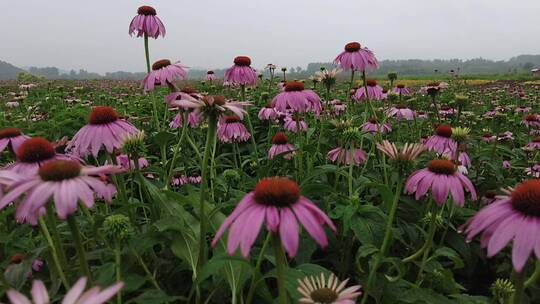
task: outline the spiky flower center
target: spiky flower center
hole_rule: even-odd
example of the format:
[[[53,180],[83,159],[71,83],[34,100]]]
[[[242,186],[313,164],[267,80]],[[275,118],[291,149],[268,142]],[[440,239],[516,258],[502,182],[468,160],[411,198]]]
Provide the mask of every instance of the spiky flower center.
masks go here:
[[[428,87],[439,87],[440,83],[438,82],[432,82],[428,84]]]
[[[450,138],[452,134],[452,130],[451,126],[447,125],[441,125],[437,127],[435,133],[439,136]]]
[[[39,137],[34,137],[23,142],[17,151],[17,159],[23,162],[30,163],[41,162],[50,159],[54,157],[56,153],[53,145],[47,140],[43,138]]]
[[[287,207],[296,203],[300,198],[300,187],[296,182],[285,177],[268,177],[270,178],[265,178],[259,181],[256,186],[254,192],[254,200],[259,204],[278,207]]]
[[[138,8],[137,13],[137,14],[142,15],[148,16],[149,15],[153,15],[153,16],[157,14],[155,9],[153,7],[149,6],[142,6]]]
[[[360,43],[356,42],[350,42],[345,45],[345,51],[350,52],[355,52],[360,50],[361,48],[361,47]]]
[[[333,289],[327,288],[320,288],[311,292],[310,296],[312,300],[316,303],[329,304],[334,303],[334,301],[338,299],[338,295]]]
[[[373,79],[370,79],[366,81],[367,86],[373,87],[377,85],[377,81]]]
[[[221,106],[225,105],[226,104],[226,100],[224,96],[222,95],[215,95],[214,97],[213,95],[214,103],[215,104]]]
[[[250,66],[251,64],[251,59],[249,57],[245,56],[236,56],[234,60],[234,64],[238,66]]]
[[[153,63],[152,68],[152,70],[156,71],[157,70],[164,68],[170,65],[171,65],[171,61],[167,59],[162,59]]]
[[[453,175],[454,174],[456,170],[454,165],[451,161],[444,159],[434,159],[436,160],[431,160],[428,164],[428,170],[434,173],[441,174],[449,175]]]
[[[26,254],[22,253],[17,253],[10,258],[10,262],[13,264],[18,264],[22,262],[26,256]]]
[[[237,116],[228,116],[226,117],[225,118],[225,122],[229,124],[230,123],[237,123],[241,121],[241,119]]]
[[[405,109],[408,107],[406,105],[402,104],[398,104],[394,107],[397,109]]]
[[[528,121],[537,121],[538,119],[537,120],[537,115],[533,114],[528,114],[530,115],[525,116],[525,120]]]
[[[369,118],[369,122],[373,124],[376,124],[377,123],[377,119],[376,118],[372,116],[372,117]]]
[[[21,130],[17,128],[6,128],[1,130],[0,131],[0,139],[9,138],[11,138],[19,136],[22,134]]]
[[[214,71],[210,70],[211,71],[207,71],[207,74],[212,75],[214,74]]]
[[[441,106],[441,110],[444,111],[448,111],[452,109],[450,106]]]
[[[272,138],[273,145],[274,144],[279,145],[283,145],[288,143],[288,137],[285,133],[281,132],[277,132]]]
[[[76,177],[80,175],[81,169],[81,165],[77,161],[65,160],[57,160],[48,163],[41,166],[38,172],[42,180],[47,181],[61,181],[71,179]]]
[[[405,86],[404,84],[398,84],[397,87],[398,88],[402,89],[406,87]]]
[[[484,133],[483,136],[485,138],[490,138],[492,135],[489,133]]]
[[[88,120],[89,124],[95,125],[111,123],[119,119],[119,116],[113,107],[107,106],[97,106],[92,109],[92,111],[89,116]]]
[[[485,194],[485,196],[484,194],[485,198],[489,199],[493,199],[495,198],[497,194],[496,192],[492,190],[488,190]]]
[[[291,82],[287,82],[285,86],[285,91],[289,92],[294,91],[300,91],[304,90],[304,85],[302,82],[296,81],[289,81]]]
[[[511,202],[514,209],[524,214],[536,217],[540,217],[540,179],[532,179],[524,182],[515,188],[511,195]]]
[[[420,115],[424,115],[427,113],[423,111],[417,111],[417,114]]]
[[[188,94],[193,94],[198,92],[193,88],[189,86],[187,86],[183,88],[182,87],[181,92]]]

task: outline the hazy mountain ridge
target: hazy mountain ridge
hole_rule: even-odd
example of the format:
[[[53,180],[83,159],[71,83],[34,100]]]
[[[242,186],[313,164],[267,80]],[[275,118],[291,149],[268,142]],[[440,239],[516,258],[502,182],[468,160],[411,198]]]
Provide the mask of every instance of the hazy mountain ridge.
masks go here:
[[[439,73],[447,73],[452,70],[461,74],[504,74],[521,72],[540,67],[540,55],[521,55],[505,60],[496,61],[480,58],[469,59],[465,60],[459,59],[444,59],[426,60],[418,59],[396,60],[384,60],[380,61],[380,69],[369,73],[376,77],[385,75],[389,72],[394,71],[401,75],[414,76],[418,76],[431,75]],[[108,72],[103,75],[97,73],[89,72],[83,69],[77,71],[73,70],[66,72],[55,67],[30,67],[23,69],[14,66],[6,62],[0,61],[0,79],[17,79],[17,74],[26,70],[33,74],[43,76],[48,79],[121,79],[136,80],[144,78],[146,73],[142,72],[128,72],[122,71],[112,72]],[[306,68],[298,67],[287,67],[287,73],[294,77],[307,77],[318,71],[321,67],[330,68],[336,67],[330,62],[316,62],[308,64]],[[194,79],[202,79],[208,70],[198,68],[189,69],[189,78]],[[226,68],[213,70],[218,77],[222,77]],[[276,75],[281,75],[281,66],[275,70]]]

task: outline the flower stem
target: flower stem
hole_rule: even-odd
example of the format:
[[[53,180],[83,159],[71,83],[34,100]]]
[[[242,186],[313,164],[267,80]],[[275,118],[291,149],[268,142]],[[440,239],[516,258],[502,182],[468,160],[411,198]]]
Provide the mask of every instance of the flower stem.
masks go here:
[[[114,242],[115,248],[114,247],[115,255],[115,265],[116,279],[116,283],[121,282],[121,256],[120,241],[116,238]],[[120,304],[122,303],[122,291],[120,290],[117,294],[117,303]]]
[[[150,73],[150,66],[149,51],[148,40],[148,36],[145,32],[144,36],[144,40],[145,54],[147,69],[147,73]]]
[[[81,236],[75,216],[71,215],[67,217],[67,222],[71,232],[76,249],[79,260],[82,275],[86,276],[91,283],[92,280],[91,272],[88,265],[88,261],[86,257],[86,253],[82,243]]]
[[[416,284],[419,284],[422,278],[422,276],[428,256],[429,256],[430,248],[433,242],[434,235],[436,230],[436,225],[437,213],[433,207],[432,206],[431,213],[430,224],[429,229],[428,236],[424,245],[423,255],[420,266],[419,272],[417,277]]]
[[[285,254],[282,247],[280,238],[278,234],[273,234],[273,245],[275,254],[276,272],[277,276],[278,296],[278,304],[287,304],[287,293],[285,285],[286,281],[286,259]]]
[[[208,127],[203,160],[201,166],[201,178],[199,210],[200,228],[199,251],[197,269],[199,273],[206,261],[207,256],[206,251],[206,240],[207,222],[205,206],[208,195],[207,190],[209,182],[208,180],[208,166],[216,135],[217,121],[216,113],[211,112],[208,116]]]
[[[513,274],[513,278],[515,290],[510,301],[510,304],[520,304],[522,303],[522,299],[525,288],[525,271],[518,272],[514,270]]]
[[[272,233],[268,232],[267,236],[264,242],[258,257],[252,276],[250,286],[247,297],[245,303],[252,303],[253,297],[255,293],[256,285],[257,273],[259,272],[263,257],[266,250],[266,248],[269,242],[272,237]]]
[[[380,263],[384,258],[392,242],[392,227],[395,217],[403,184],[400,178],[397,186],[392,203],[388,217],[386,228],[382,245],[371,269],[368,278],[364,295],[361,302],[362,304],[366,303],[371,286],[376,273]]]
[[[254,153],[255,153],[255,161],[257,165],[259,161],[259,155],[257,145],[255,138],[255,133],[250,117],[249,113],[246,113],[246,120],[250,133],[251,133],[251,137],[250,137]],[[241,85],[241,97],[242,101],[246,101],[246,90],[245,85]]]
[[[165,182],[165,187],[167,188],[170,182],[179,152],[181,148],[181,144],[183,143],[187,130],[187,117],[186,113],[182,113],[183,119],[183,124],[181,133],[180,138],[176,145],[174,149],[173,156],[171,160],[171,162],[168,173],[167,178],[164,182]]]
[[[525,288],[529,287],[531,285],[537,281],[540,276],[540,260],[537,260],[535,266],[535,270],[533,274],[525,281]]]
[[[39,219],[39,224],[42,232],[48,243],[56,270],[66,290],[69,290],[70,286],[68,282],[62,269],[61,265],[56,248],[54,245],[53,241],[45,223],[45,222],[41,216]]]
[[[350,94],[350,91],[353,87],[354,77],[355,71],[353,68],[351,71],[351,75],[350,79],[349,88],[347,94]]]

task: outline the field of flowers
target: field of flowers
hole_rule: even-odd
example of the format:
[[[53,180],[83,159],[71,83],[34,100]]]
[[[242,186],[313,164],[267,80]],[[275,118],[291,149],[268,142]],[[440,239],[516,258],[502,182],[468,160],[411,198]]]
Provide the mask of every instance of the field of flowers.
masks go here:
[[[374,53],[356,41],[336,47],[335,70],[323,69],[308,79],[289,79],[287,72],[269,63],[263,73],[251,68],[252,58],[238,55],[222,80],[210,70],[204,80],[186,80],[189,71],[182,63],[163,59],[150,62],[149,39],[164,37],[165,29],[153,8],[142,6],[130,26],[130,33],[144,40],[148,75],[143,81],[43,81],[35,83],[0,82],[0,293],[10,303],[107,303],[431,303],[540,303],[540,248],[540,115],[538,82],[463,80],[457,74],[430,80],[407,80],[392,72],[385,80],[370,79],[370,72],[379,66]]]

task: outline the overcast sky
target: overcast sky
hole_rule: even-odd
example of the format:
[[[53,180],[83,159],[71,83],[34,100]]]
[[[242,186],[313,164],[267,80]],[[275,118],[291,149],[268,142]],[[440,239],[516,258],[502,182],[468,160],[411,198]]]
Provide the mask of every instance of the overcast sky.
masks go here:
[[[0,59],[18,66],[54,66],[64,69],[83,69],[103,73],[109,71],[141,71],[145,70],[143,39],[128,36],[128,26],[138,7],[145,4],[154,6],[167,29],[166,37],[150,41],[151,61],[166,58],[178,60],[191,67],[220,68],[229,66],[236,55],[249,55],[255,68],[260,68],[269,62],[281,66],[305,66],[310,62],[324,62],[333,60],[347,42],[357,41],[373,50],[379,60],[392,59],[474,58],[505,59],[521,54],[540,54],[540,0],[269,0],[159,0],[146,2],[122,0],[20,0],[3,0],[3,13],[0,22],[2,33],[0,44]]]

